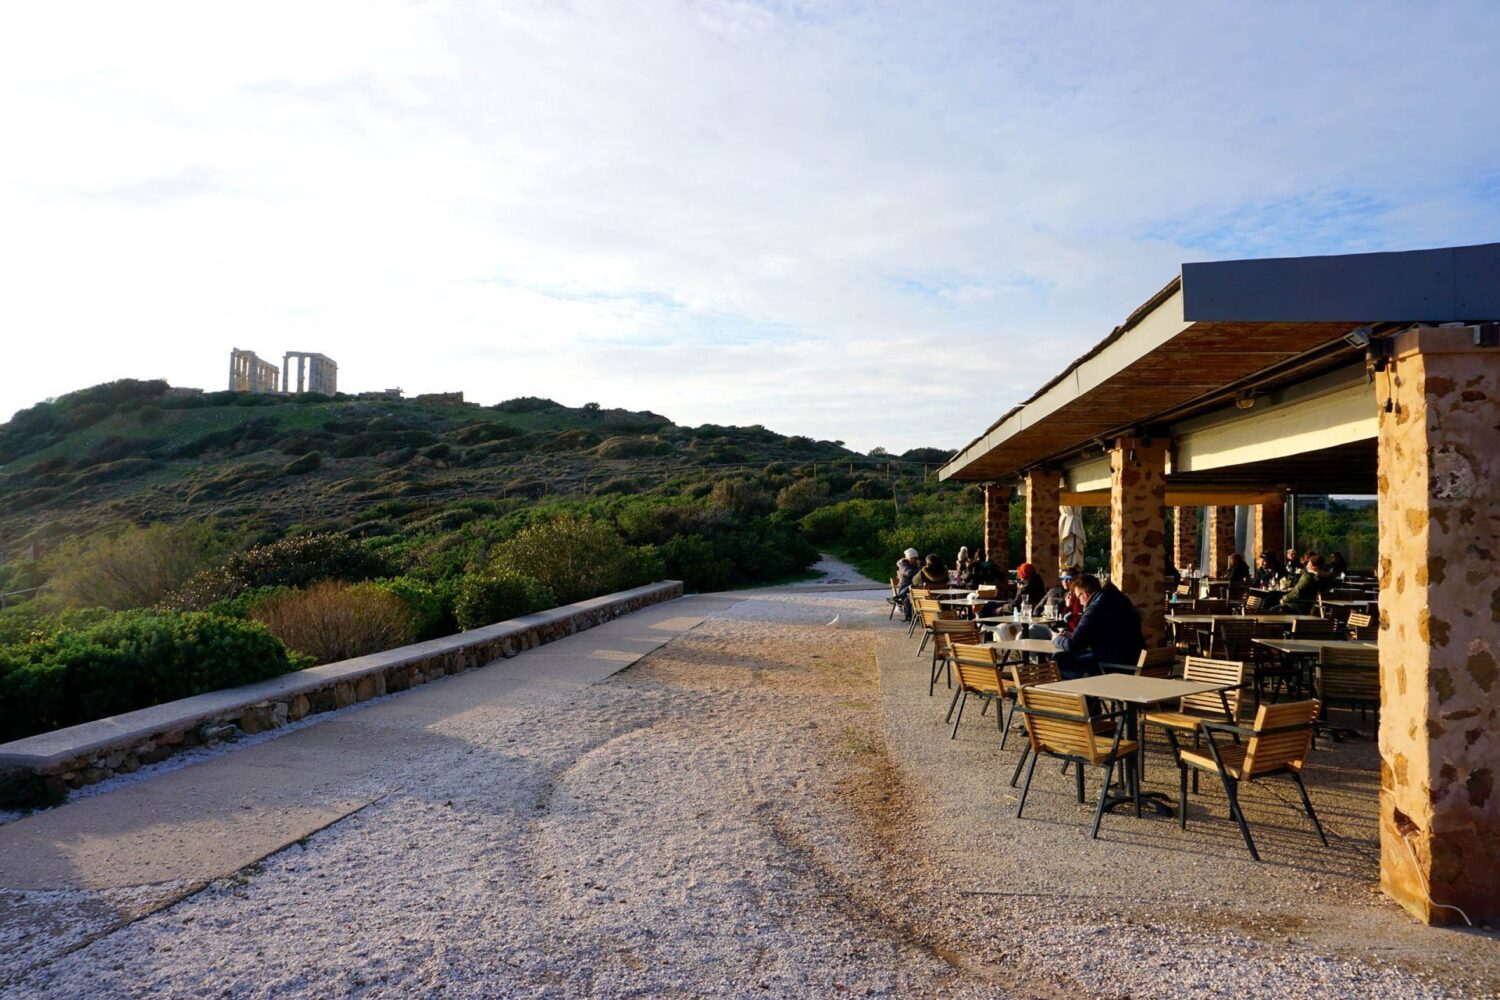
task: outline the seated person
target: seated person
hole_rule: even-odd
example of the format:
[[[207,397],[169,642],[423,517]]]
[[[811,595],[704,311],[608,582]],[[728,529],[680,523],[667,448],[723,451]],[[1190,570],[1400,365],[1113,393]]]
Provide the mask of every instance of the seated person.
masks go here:
[[[958,551],[955,564],[958,580],[961,585],[969,585],[972,578],[973,563],[967,546],[961,546]]]
[[[896,565],[896,594],[890,599],[903,609],[904,619],[909,621],[912,611],[909,596],[909,592],[913,581],[922,569],[922,563],[919,557],[919,552],[914,548],[908,548]]]
[[[1050,590],[1046,596],[1044,604],[1051,605],[1055,603],[1063,621],[1061,628],[1068,631],[1075,628],[1082,613],[1083,607],[1075,581],[1082,573],[1081,568],[1071,567],[1062,571],[1058,585]]]
[[[1018,608],[1024,605],[1029,605],[1033,608],[1040,608],[1047,594],[1047,588],[1040,573],[1032,563],[1024,562],[1017,568],[1017,581],[1012,605]]]
[[[1282,573],[1279,558],[1274,552],[1266,551],[1259,555],[1252,579],[1254,584],[1260,588],[1270,588]]]
[[[1306,568],[1298,579],[1282,598],[1281,602],[1272,612],[1279,614],[1311,614],[1318,597],[1327,588],[1327,580],[1321,556],[1314,554],[1308,557]]]
[[[1101,674],[1101,663],[1134,664],[1138,661],[1144,642],[1140,616],[1131,601],[1112,584],[1104,585],[1092,574],[1084,574],[1075,579],[1074,584],[1080,594],[1083,610],[1076,627],[1070,632],[1059,634],[1054,640],[1060,672],[1065,679]]]
[[[948,573],[939,556],[934,553],[928,555],[921,569],[913,580],[912,587],[920,589],[946,588],[949,584]]]
[[[1248,582],[1251,576],[1250,568],[1242,555],[1237,552],[1232,552],[1228,558],[1226,568],[1226,576],[1231,584]]]
[[[1001,574],[998,567],[984,550],[977,550],[972,572],[971,586],[997,586],[1001,581]]]
[[[1328,576],[1332,579],[1342,579],[1345,575],[1347,571],[1347,564],[1342,554],[1338,552],[1332,552],[1328,558],[1326,567]]]

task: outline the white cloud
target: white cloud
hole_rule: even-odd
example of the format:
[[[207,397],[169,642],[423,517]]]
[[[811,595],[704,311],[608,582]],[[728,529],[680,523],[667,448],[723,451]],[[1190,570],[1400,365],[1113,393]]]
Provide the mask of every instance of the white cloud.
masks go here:
[[[1492,4],[1449,4],[1436,13],[1388,3],[1338,10],[1297,5],[803,5],[659,1],[635,3],[172,5],[13,8],[0,16],[0,266],[7,361],[0,373],[0,411],[116,376],[164,376],[179,384],[220,385],[229,348],[322,350],[338,359],[345,388],[461,389],[484,402],[524,393],[658,410],[684,422],[751,423],[869,446],[959,445],[1102,335],[1191,258],[1408,247],[1493,240],[1500,220],[1500,111],[1473,76],[1500,24]]]

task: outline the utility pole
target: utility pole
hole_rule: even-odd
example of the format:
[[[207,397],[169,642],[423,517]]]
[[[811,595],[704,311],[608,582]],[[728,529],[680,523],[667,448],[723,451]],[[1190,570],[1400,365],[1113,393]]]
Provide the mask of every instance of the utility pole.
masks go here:
[[[886,467],[888,482],[892,490],[895,519],[899,525],[899,497],[897,491],[897,487],[892,472],[892,467],[890,463],[886,463]]]

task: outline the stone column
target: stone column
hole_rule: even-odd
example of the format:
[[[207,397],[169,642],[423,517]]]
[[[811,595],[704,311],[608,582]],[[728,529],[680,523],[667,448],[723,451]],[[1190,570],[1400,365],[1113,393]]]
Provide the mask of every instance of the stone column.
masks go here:
[[[1111,453],[1111,582],[1132,600],[1141,616],[1147,648],[1154,648],[1167,644],[1163,605],[1166,588],[1165,486],[1166,440],[1157,439],[1122,438],[1116,441]]]
[[[1421,328],[1396,337],[1394,372],[1375,381],[1381,403],[1378,452],[1381,712],[1381,881],[1383,889],[1417,918],[1429,923],[1460,923],[1459,906],[1475,924],[1500,917],[1500,797],[1495,786],[1500,769],[1500,427],[1500,348],[1475,347],[1471,328]]]
[[[1211,576],[1217,577],[1224,573],[1229,555],[1235,550],[1235,506],[1213,506],[1208,508],[1209,572]]]
[[[996,565],[1002,575],[1009,571],[1009,539],[1010,487],[998,484],[985,484],[983,488],[984,502],[984,548],[989,557]]]
[[[1180,570],[1196,569],[1200,563],[1199,540],[1199,507],[1176,507],[1174,511],[1173,564]]]
[[[1027,472],[1026,517],[1026,559],[1038,568],[1050,585],[1056,581],[1060,565],[1060,542],[1059,531],[1061,475],[1058,471],[1044,469],[1034,469]]]
[[[1258,556],[1260,552],[1269,551],[1279,555],[1283,554],[1286,547],[1285,538],[1285,506],[1284,502],[1255,505],[1252,510],[1254,541],[1252,556]]]

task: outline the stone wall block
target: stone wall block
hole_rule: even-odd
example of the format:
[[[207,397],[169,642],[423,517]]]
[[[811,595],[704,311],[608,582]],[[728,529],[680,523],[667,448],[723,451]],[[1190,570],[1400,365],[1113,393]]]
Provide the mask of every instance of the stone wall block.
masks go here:
[[[1054,581],[1060,569],[1060,542],[1059,531],[1061,476],[1058,471],[1046,469],[1034,469],[1027,472],[1026,513],[1026,558],[1042,572],[1049,584]]]
[[[1164,598],[1166,583],[1165,488],[1166,441],[1124,438],[1117,440],[1111,452],[1111,582],[1134,603],[1141,617],[1147,647],[1166,645]]]

